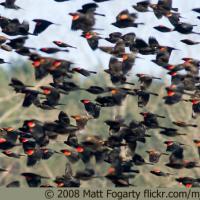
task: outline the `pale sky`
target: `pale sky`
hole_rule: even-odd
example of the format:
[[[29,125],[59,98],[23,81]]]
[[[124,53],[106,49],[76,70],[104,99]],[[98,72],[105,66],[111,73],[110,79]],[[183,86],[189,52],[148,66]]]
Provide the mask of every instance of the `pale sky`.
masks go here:
[[[71,21],[71,16],[68,15],[69,12],[74,12],[84,4],[93,1],[85,0],[72,0],[68,2],[58,3],[53,0],[17,0],[15,3],[23,9],[16,11],[0,7],[0,12],[2,16],[13,18],[19,17],[20,21],[26,20],[30,22],[30,32],[32,32],[34,27],[34,22],[31,21],[37,18],[46,19],[62,25],[58,26],[53,25],[44,32],[38,36],[29,36],[26,46],[39,48],[44,47],[56,47],[52,42],[54,40],[60,40],[77,47],[79,49],[71,49],[69,53],[58,53],[51,56],[67,59],[76,63],[76,65],[85,68],[94,69],[98,64],[100,60],[104,68],[108,68],[108,64],[110,56],[100,51],[101,50],[92,51],[84,38],[80,37],[81,31],[70,31]],[[132,12],[136,12],[131,6],[142,0],[113,0],[109,2],[100,3],[97,12],[105,14],[107,16],[105,17],[96,16],[97,20],[95,27],[104,29],[104,31],[100,31],[101,34],[106,37],[110,32],[119,31],[124,34],[130,32],[135,32],[138,38],[142,38],[147,40],[150,35],[156,37],[160,44],[165,45],[172,46],[182,51],[174,51],[170,61],[172,64],[176,64],[180,63],[182,57],[188,57],[199,58],[199,49],[200,45],[188,46],[180,42],[181,39],[191,39],[196,41],[200,41],[200,36],[192,34],[188,35],[183,35],[177,32],[167,33],[161,33],[153,29],[152,27],[162,24],[167,26],[172,27],[166,18],[159,20],[155,17],[153,13],[138,13],[138,17],[137,22],[144,22],[146,26],[141,26],[138,28],[133,28],[119,29],[111,25],[115,20],[117,14],[124,9],[127,9]],[[200,7],[200,0],[173,0],[173,7],[178,7],[182,17],[184,17],[183,21],[195,24],[200,25],[200,20],[197,19],[198,14],[191,11],[191,8]],[[153,73],[158,75],[164,71],[161,68],[149,61],[155,57],[153,56],[138,56],[146,58],[144,59],[138,59],[132,73],[136,73],[140,72],[152,74]],[[0,50],[1,54],[0,57],[6,60],[13,59],[17,59],[21,56],[13,52],[12,53]],[[113,45],[101,39],[100,45],[104,45],[113,46]],[[194,28],[196,32],[200,32],[200,26]],[[49,54],[42,54],[47,56]],[[153,2],[158,2],[154,0]]]

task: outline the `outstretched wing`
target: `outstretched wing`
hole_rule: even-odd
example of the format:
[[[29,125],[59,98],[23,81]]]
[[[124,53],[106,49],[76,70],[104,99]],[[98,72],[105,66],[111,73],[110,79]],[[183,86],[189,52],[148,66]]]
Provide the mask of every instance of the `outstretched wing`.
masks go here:
[[[16,0],[6,0],[6,5],[9,6],[13,6],[15,4]]]

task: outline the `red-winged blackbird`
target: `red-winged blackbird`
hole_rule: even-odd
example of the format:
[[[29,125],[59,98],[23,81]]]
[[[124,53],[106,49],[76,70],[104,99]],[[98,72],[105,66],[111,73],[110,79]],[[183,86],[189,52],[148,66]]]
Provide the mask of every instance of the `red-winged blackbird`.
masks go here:
[[[145,107],[148,103],[150,99],[150,95],[158,96],[158,94],[151,92],[145,91],[138,89],[134,89],[135,94],[138,96],[138,107]]]
[[[67,149],[62,149],[61,151],[68,159],[71,163],[75,163],[80,160],[80,156],[79,156],[78,152],[74,151],[71,151]]]
[[[200,42],[198,42],[188,39],[184,39],[180,41],[188,45],[195,45],[200,44]]]
[[[24,176],[29,187],[37,187],[41,185],[41,179],[49,179],[49,177],[42,176],[34,173],[25,172],[27,173],[23,173],[20,175]]]
[[[125,78],[122,71],[122,62],[117,59],[118,58],[112,57],[111,56],[109,63],[109,69],[105,70],[106,73],[110,74],[110,76],[112,83],[117,84],[115,83],[122,82]]]
[[[128,10],[124,10],[122,11],[118,14],[116,18],[116,22],[115,22],[111,24],[119,28],[135,27],[138,27],[138,25],[144,25],[144,23],[136,23],[135,21],[137,18],[137,14],[135,13],[129,13],[129,11]]]
[[[172,5],[172,0],[159,0],[157,4],[150,4],[149,6],[152,8],[155,15],[158,19],[162,18],[162,16],[166,16],[171,10],[176,11],[178,11],[178,8],[173,8]]]
[[[18,92],[22,93],[26,88],[27,87],[31,87],[33,86],[26,85],[21,81],[16,78],[12,78],[11,80],[11,84],[10,82],[9,86],[13,87],[16,92]]]
[[[171,54],[173,50],[178,50],[172,47],[164,46],[159,46],[157,49],[156,59],[151,61],[162,67],[166,67],[164,66],[168,65]]]
[[[111,91],[112,95],[113,96],[106,96],[100,97],[102,96],[96,96],[98,97],[94,100],[99,103],[101,107],[107,107],[118,106],[122,105],[122,103],[126,97],[127,94],[125,92],[117,90],[118,89],[114,89]]]
[[[140,54],[145,55],[155,54],[156,52],[156,47],[151,44],[147,44],[143,39],[136,38],[134,42],[130,47],[130,50],[133,51],[135,50],[139,52]],[[151,40],[153,39],[149,39],[149,42],[153,41]]]
[[[65,174],[63,176],[57,177],[56,178],[54,181],[57,185],[57,187],[80,187],[80,180],[75,178],[73,175],[72,167],[71,167],[70,163],[67,163],[66,166],[65,170]]]
[[[24,46],[20,48],[15,50],[15,52],[19,54],[19,55],[26,56],[30,56],[34,54],[34,53],[31,52],[31,50],[35,50],[35,48],[27,47]]]
[[[184,135],[188,135],[185,133],[178,132],[180,131],[174,128],[170,128],[162,127],[160,126],[161,129],[164,129],[160,131],[160,135],[161,134],[172,137]]]
[[[84,104],[84,106],[85,108],[88,113],[89,114],[93,116],[94,118],[98,118],[99,117],[101,108],[98,104],[94,103],[87,99],[84,99],[80,101]]]
[[[96,149],[101,148],[104,143],[104,142],[101,137],[93,135],[89,135],[84,138],[84,139],[85,140],[80,143],[86,148],[91,148],[93,150],[98,150]]]
[[[114,47],[106,46],[99,46],[99,49],[105,52],[117,57],[121,57],[125,52],[125,45],[123,40],[121,39],[117,41]]]
[[[95,171],[93,169],[87,168],[81,171],[77,171],[74,177],[75,178],[81,180],[89,180],[93,178],[95,178],[98,176],[95,176]]]
[[[65,91],[66,92],[76,91],[81,89],[76,83],[69,81],[63,81],[60,85],[60,83],[53,82],[55,83],[50,83],[51,86],[55,88],[58,88]]]
[[[52,188],[55,187],[50,185],[46,184],[44,185],[40,185],[40,188]]]
[[[42,159],[47,160],[52,157],[55,153],[59,154],[60,153],[52,149],[46,148],[42,148],[40,149],[42,152]]]
[[[22,105],[24,107],[28,107],[32,105],[33,103],[35,106],[38,99],[38,96],[40,93],[41,92],[27,89],[23,92],[25,93],[25,97]]]
[[[92,94],[100,94],[105,93],[110,91],[108,87],[104,88],[99,86],[90,86],[89,88],[85,89],[84,90]]]
[[[134,185],[129,183],[129,178],[135,177],[134,175],[130,175],[128,176],[124,175],[110,174],[110,173],[105,176],[105,177],[113,183],[115,187],[125,187],[134,186]]]
[[[196,187],[200,187],[199,180],[200,179],[196,179],[191,177],[178,177],[180,178],[176,178],[176,181],[180,183],[181,184],[182,184],[187,188]]]
[[[193,27],[197,25],[193,25],[188,23],[182,23],[184,22],[176,24],[174,30],[180,33],[184,34],[188,34],[192,33],[196,34],[200,34],[200,33],[197,33],[193,31]]]
[[[66,141],[64,141],[64,145],[65,144],[71,147],[75,148],[79,146],[79,143],[77,135],[73,133],[69,134],[69,135]]]
[[[118,42],[121,38],[122,37],[122,33],[118,32],[112,32],[114,33],[110,33],[108,38],[105,38],[105,40],[109,41],[109,42],[114,44]]]
[[[99,36],[101,35],[96,32],[90,31],[88,32],[83,32],[81,36],[85,38],[86,40],[87,38],[87,41],[92,50],[96,50],[98,48],[99,40],[99,39],[103,39]]]
[[[171,140],[168,140],[164,142],[165,145],[166,143],[167,147],[166,151],[172,152],[177,150],[183,147],[180,146],[185,146],[185,144],[175,141]]]
[[[42,146],[46,145],[49,142],[46,136],[44,128],[43,123],[39,121],[34,119],[29,119],[31,120],[25,120],[23,126],[19,129],[24,132],[28,132],[32,134],[32,137],[36,140],[37,144],[41,145]],[[23,143],[26,147],[26,144],[29,146],[29,143],[26,143],[27,142]],[[33,145],[35,145],[34,142]]]
[[[124,75],[127,75],[131,70],[135,62],[136,58],[137,58],[135,53],[123,53],[122,56],[122,62],[123,60],[122,65],[122,71]]]
[[[98,73],[94,71],[90,71],[82,68],[73,68],[72,71],[75,72],[80,73],[82,75],[87,77],[91,75],[92,74],[96,74]]]
[[[166,172],[164,172],[158,169],[153,169],[155,170],[151,170],[150,173],[153,173],[151,174],[161,177],[159,176],[163,177],[167,177],[171,175],[175,175],[174,174]]]
[[[54,23],[47,20],[39,19],[34,19],[33,21],[36,23],[35,26],[33,33],[33,35],[38,35],[47,29],[50,25],[55,24],[56,25],[58,25]]]
[[[14,187],[20,187],[20,182],[18,181],[14,181],[12,182],[11,182],[5,186],[9,188],[11,187],[13,188]]]
[[[169,163],[166,164],[166,166],[176,169],[180,169],[184,168],[184,149],[180,146],[178,147],[174,150],[172,152],[169,158]]]
[[[132,162],[134,162],[134,164],[139,166],[142,165],[148,164],[149,165],[153,165],[153,163],[150,163],[146,162],[142,156],[138,154],[135,154],[132,159]]]
[[[109,131],[110,133],[114,132],[114,133],[119,131],[122,126],[124,126],[124,119],[119,116],[114,120],[106,120],[105,122],[109,127]]]
[[[192,169],[198,167],[199,169],[200,165],[198,165],[198,161],[194,161],[184,160],[183,163],[184,163],[184,167],[188,169]]]
[[[29,23],[27,21],[23,21],[21,24],[19,20],[15,18],[16,19],[11,19],[3,17],[1,17],[0,20],[0,27],[2,28],[2,32],[6,34],[11,36],[24,35],[28,35],[29,33]]]
[[[45,47],[47,48],[41,48],[40,51],[41,51],[48,54],[53,54],[59,52],[69,52],[69,50],[67,49],[62,49],[50,47]]]
[[[53,139],[57,137],[57,134],[66,134],[75,132],[79,129],[75,126],[70,124],[70,120],[68,115],[62,111],[61,111],[58,116],[58,120],[56,120],[53,122],[45,122],[43,126],[44,129],[46,134],[51,138]]]
[[[161,156],[164,155],[168,155],[170,154],[160,152],[152,149],[152,150],[145,151],[149,154],[149,162],[154,163],[158,163]]]
[[[179,23],[173,24],[174,25],[174,29],[171,29],[165,26],[159,26],[153,27],[157,30],[163,32],[169,32],[176,31],[183,34],[189,34],[194,33],[192,34],[197,34],[199,35],[200,33],[195,32],[193,31],[193,27],[197,25],[193,25],[188,23],[181,22],[177,22]]]
[[[8,9],[16,9],[17,10],[21,8],[15,4],[16,0],[5,0],[5,2],[0,3],[0,5],[1,5]]]
[[[140,113],[144,118],[143,124],[149,128],[159,128],[158,118],[164,118],[166,117],[156,114],[155,114],[148,112],[142,112]]]
[[[45,95],[47,100],[47,104],[51,106],[55,106],[58,105],[60,98],[60,91],[54,88],[46,86],[42,86],[40,87],[43,91],[44,96]]]
[[[52,42],[59,47],[64,48],[69,48],[67,47],[72,48],[77,48],[75,47],[74,47],[61,41],[56,41],[58,40]]]
[[[123,40],[125,44],[125,46],[130,48],[131,51],[131,48],[134,44],[135,43],[136,35],[134,32],[131,32],[126,34],[121,37]]]
[[[26,164],[28,168],[29,167],[36,165],[36,163],[40,161],[42,159],[42,155],[43,155],[41,150],[38,148],[34,149],[35,150],[31,149],[30,149],[26,152],[27,156],[27,160]]]
[[[10,42],[7,42],[6,45],[8,45],[14,49],[19,49],[23,47],[25,43],[28,38],[27,36],[21,36],[23,37],[14,38],[16,39],[11,39]]]
[[[14,146],[18,146],[18,144],[16,144],[19,134],[19,132],[10,127],[6,128],[0,129],[0,149],[4,150],[8,150],[14,147]]]
[[[135,186],[132,184],[130,184],[129,180],[130,178],[134,178],[136,176],[133,174],[129,174],[127,175],[122,173],[120,169],[119,170],[117,166],[115,167],[110,167],[108,170],[108,174],[104,176],[106,177],[104,178],[106,178],[112,182],[115,186],[116,187],[124,187]]]
[[[177,103],[181,101],[182,99],[183,94],[180,92],[173,91],[172,89],[168,88],[166,88],[167,92],[167,96],[163,97],[164,101],[165,99],[165,104],[172,105]]]
[[[172,29],[162,25],[157,26],[153,27],[155,29],[161,32],[171,32],[174,30]]]
[[[71,116],[74,120],[75,118],[76,124],[77,126],[79,130],[80,130],[84,129],[87,124],[88,121],[92,119],[92,117],[87,115],[73,115]]]
[[[173,125],[174,124],[177,126],[185,128],[186,127],[192,127],[197,128],[198,126],[198,125],[190,123],[188,123],[181,121],[173,121]]]
[[[36,145],[36,141],[33,139],[22,137],[20,139],[21,144],[22,142],[23,149],[25,154],[29,155],[33,155],[35,151]]]
[[[4,150],[6,151],[2,151],[2,153],[9,157],[14,158],[20,158],[22,156],[26,156],[21,154],[15,153],[9,150]]]
[[[138,122],[133,120],[129,123],[128,127],[125,127],[120,130],[120,133],[124,140],[128,143],[130,148],[133,149],[130,151],[134,152],[138,141],[139,142],[145,143],[146,141],[146,137],[151,137],[151,136],[147,134],[147,130],[145,126],[140,122]],[[133,145],[131,148],[131,144]]]
[[[137,76],[139,79],[141,89],[144,90],[150,87],[154,79],[157,80],[161,80],[161,78],[156,77],[144,74],[137,74]]]
[[[142,1],[135,4],[137,5],[133,5],[133,8],[139,12],[149,12],[149,10],[150,2],[148,0],[144,0],[146,1]]]
[[[95,12],[95,11],[98,6],[97,4],[93,3],[89,3],[84,5],[83,4],[82,9],[81,9],[74,13],[70,13],[68,14],[72,16],[72,22],[71,29],[74,30],[80,30],[87,32],[95,29],[94,27],[95,23],[95,19],[94,15],[97,15],[104,16],[104,15],[96,13]]]
[[[200,8],[193,8],[192,11],[199,13],[200,13]]]
[[[116,135],[111,135],[111,137],[110,135],[106,141],[104,141],[104,145],[108,147],[114,148],[117,147],[125,146],[128,144],[124,143],[123,142],[123,137]]]

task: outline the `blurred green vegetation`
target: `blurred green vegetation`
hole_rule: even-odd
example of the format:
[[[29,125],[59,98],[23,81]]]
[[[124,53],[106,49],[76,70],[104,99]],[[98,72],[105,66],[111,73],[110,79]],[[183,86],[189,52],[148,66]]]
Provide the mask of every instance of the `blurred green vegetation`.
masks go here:
[[[66,112],[70,115],[79,114],[84,114],[84,109],[80,101],[81,99],[86,98],[93,100],[97,97],[84,91],[76,91],[62,97],[61,102],[65,104],[57,110],[49,111],[44,111],[33,106],[29,108],[24,108],[21,106],[23,98],[23,94],[16,94],[8,85],[10,81],[11,77],[15,77],[30,85],[34,86],[39,83],[35,81],[33,68],[29,64],[21,62],[7,70],[0,68],[0,127],[12,127],[17,128],[21,126],[24,120],[29,119],[37,119],[43,121],[53,121],[57,119],[58,113],[62,110]],[[188,122],[192,122],[191,115],[191,103],[182,102],[176,105],[168,106],[163,103],[162,97],[165,96],[164,82],[157,82],[152,85],[150,90],[159,94],[159,97],[152,97],[146,108],[142,109],[137,107],[137,98],[129,95],[121,107],[107,108],[102,109],[100,118],[89,121],[85,130],[77,133],[81,135],[98,135],[104,138],[108,137],[108,127],[105,125],[104,120],[109,119],[114,119],[116,115],[122,115],[128,124],[133,119],[142,121],[142,117],[138,114],[143,110],[166,116],[166,119],[160,119],[160,124],[167,127],[172,127],[172,121],[180,120]],[[5,168],[11,167],[11,172],[0,174],[0,184],[3,185],[15,180],[20,180],[22,186],[27,186],[23,177],[20,177],[20,173],[29,171],[53,177],[64,174],[64,170],[67,159],[62,155],[58,154],[46,161],[42,161],[33,167],[26,167],[26,157],[22,157],[20,160],[18,159],[9,158],[0,153],[0,167]],[[175,176],[189,176],[198,177],[199,173],[199,169],[198,168],[191,170],[173,170],[166,167],[163,163],[167,163],[167,156],[163,156],[158,164],[154,166],[149,165],[138,167],[141,172],[132,182],[137,186],[172,187],[179,186],[174,179],[174,176],[165,178],[154,176],[148,172],[153,168],[160,168],[162,171],[175,173]],[[148,156],[145,151],[152,148],[161,151],[165,151],[165,145],[162,143],[168,138],[159,134],[159,130],[152,130],[148,132],[153,136],[148,138],[146,144],[139,144],[137,150],[138,153],[144,156],[147,161]],[[190,128],[181,130],[189,135],[175,138],[175,139],[190,146],[185,146],[185,156],[189,159],[199,159],[196,147],[193,144],[192,140],[198,138],[199,138],[199,129]],[[108,86],[112,86],[108,75],[100,71],[97,76],[92,76],[91,78],[81,79],[79,75],[76,75],[74,79],[82,88],[86,88],[91,85]],[[110,182],[102,178],[81,183],[83,187],[93,185],[98,187],[113,186]],[[66,136],[58,137],[58,143],[54,142],[49,144],[49,148],[59,150],[67,147],[59,141],[63,141]],[[97,165],[93,162],[90,164],[96,167],[97,174],[102,175],[106,173],[109,166],[108,164]],[[84,164],[79,162],[73,165],[73,170],[84,168]],[[46,85],[52,81],[49,75],[41,84]],[[21,148],[15,147],[16,151],[23,153]],[[133,79],[132,81],[138,85],[137,80]],[[199,118],[194,122],[199,124]],[[50,180],[48,184],[52,184],[52,180]],[[71,123],[75,124],[73,118]]]

